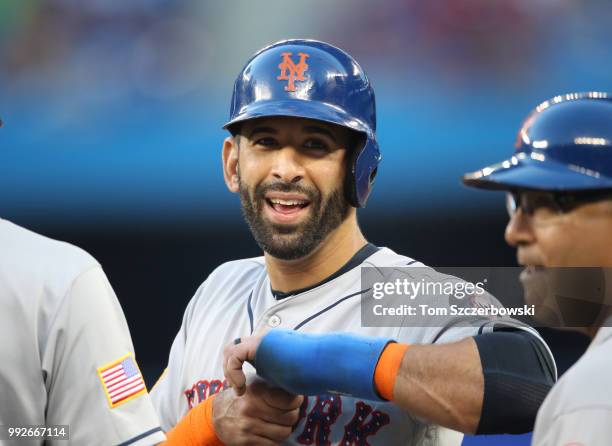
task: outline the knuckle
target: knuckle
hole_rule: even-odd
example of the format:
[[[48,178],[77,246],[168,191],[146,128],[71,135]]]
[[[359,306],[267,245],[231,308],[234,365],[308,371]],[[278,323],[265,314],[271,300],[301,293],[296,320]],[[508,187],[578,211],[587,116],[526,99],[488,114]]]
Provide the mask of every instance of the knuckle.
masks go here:
[[[276,440],[282,441],[286,439],[291,435],[292,431],[291,427],[283,427],[278,429],[277,434],[275,437]]]
[[[266,387],[264,382],[259,380],[255,380],[248,385],[248,387],[250,391],[253,395],[261,395],[265,393],[266,393]]]
[[[288,438],[292,433],[292,427],[288,426],[289,427],[284,428],[284,439]]]
[[[285,414],[282,418],[282,424],[286,426],[291,426],[291,427],[295,426],[298,422],[300,417],[296,414],[291,414],[293,413],[289,414]]]
[[[303,399],[293,400],[289,407],[293,410],[298,409],[303,406],[304,401]]]
[[[242,435],[248,434],[248,424],[245,419],[241,418],[237,420],[235,428],[237,432],[241,434]]]
[[[251,405],[245,405],[242,410],[241,412],[241,416],[248,417],[252,417],[257,416],[258,412],[259,412],[255,406]]]
[[[243,403],[239,406],[238,411],[238,415],[242,417],[248,417],[251,413],[252,409],[251,408],[252,406],[247,403]]]
[[[255,433],[257,425],[256,424],[252,419],[248,418],[243,421],[241,430],[243,434],[247,435],[251,435]]]
[[[299,413],[300,415],[299,409],[294,409],[288,413],[288,420],[293,424],[297,423],[297,422],[299,419]]]

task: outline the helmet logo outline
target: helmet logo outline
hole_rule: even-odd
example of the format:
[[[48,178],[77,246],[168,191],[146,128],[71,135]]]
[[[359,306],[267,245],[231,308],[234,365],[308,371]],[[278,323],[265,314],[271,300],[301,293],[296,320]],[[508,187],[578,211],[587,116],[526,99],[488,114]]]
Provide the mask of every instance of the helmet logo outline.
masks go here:
[[[297,64],[291,59],[293,52],[284,52],[280,55],[282,56],[282,61],[278,66],[282,73],[277,78],[277,80],[284,80],[288,81],[287,84],[284,88],[285,91],[290,92],[296,92],[295,81],[305,81],[304,74],[307,71],[309,66],[306,62],[306,60],[310,55],[302,52],[298,52],[299,60]]]

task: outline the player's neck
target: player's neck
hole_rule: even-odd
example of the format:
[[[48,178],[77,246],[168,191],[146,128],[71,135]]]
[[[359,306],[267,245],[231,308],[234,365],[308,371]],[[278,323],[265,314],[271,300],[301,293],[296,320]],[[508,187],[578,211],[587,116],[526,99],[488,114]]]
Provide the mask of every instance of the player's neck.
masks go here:
[[[355,213],[346,219],[341,225],[328,236],[314,252],[303,258],[289,261],[276,258],[265,253],[266,265],[272,288],[278,291],[287,292],[311,286],[322,281],[337,271],[353,257],[367,242],[358,226]]]

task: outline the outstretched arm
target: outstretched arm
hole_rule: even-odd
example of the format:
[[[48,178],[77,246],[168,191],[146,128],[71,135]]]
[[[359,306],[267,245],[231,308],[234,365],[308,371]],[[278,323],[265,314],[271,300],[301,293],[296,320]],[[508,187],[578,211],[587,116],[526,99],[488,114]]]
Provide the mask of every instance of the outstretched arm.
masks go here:
[[[290,349],[304,358],[299,365],[305,374],[296,381],[288,377],[295,376],[294,370],[281,370],[276,363],[273,368],[278,372],[271,376],[263,376],[269,380],[284,380],[275,385],[298,387],[307,394],[336,390],[356,396],[376,398],[376,393],[392,401],[405,410],[444,426],[465,432],[474,432],[478,424],[482,404],[483,378],[477,348],[471,337],[453,344],[437,345],[414,345],[406,350],[399,344],[389,344],[382,353],[376,352],[380,357],[376,386],[372,387],[372,376],[359,376],[367,381],[347,376],[341,379],[339,375],[350,375],[351,371],[334,370],[335,377],[308,373],[317,369],[333,369],[339,362],[352,360],[346,356],[351,350],[340,346],[336,363],[314,364],[290,338],[283,341],[292,343]],[[246,360],[255,364],[259,374],[266,374],[267,367],[256,359],[262,337],[243,338],[240,344],[227,346],[225,352],[226,360],[225,371],[228,381],[239,395],[245,390],[245,377],[241,366]],[[340,378],[337,387],[344,381],[347,387],[341,389],[315,388],[323,384],[329,384],[334,378]],[[331,334],[313,337],[316,344],[329,344]],[[364,384],[371,389],[372,395],[365,395],[358,388]],[[357,364],[358,374],[366,369],[368,364]],[[293,331],[292,335],[304,336]],[[392,390],[385,395],[385,389]]]
[[[391,400],[406,411],[440,425],[467,433],[489,433],[516,432],[515,422],[525,432],[533,422],[539,404],[552,384],[551,380],[538,373],[530,374],[530,368],[539,368],[538,359],[531,360],[529,342],[523,343],[523,336],[504,333],[494,333],[461,340],[453,343],[436,345],[408,345],[396,344],[389,340],[336,333],[314,335],[282,330],[273,330],[264,337],[251,337],[243,339],[241,343],[225,347],[225,372],[229,382],[239,394],[244,387],[243,363],[248,360],[255,366],[259,375],[288,391],[310,395],[334,391],[362,398]],[[518,355],[510,354],[509,367],[489,349],[501,351],[507,346]],[[537,396],[525,398],[525,394]]]

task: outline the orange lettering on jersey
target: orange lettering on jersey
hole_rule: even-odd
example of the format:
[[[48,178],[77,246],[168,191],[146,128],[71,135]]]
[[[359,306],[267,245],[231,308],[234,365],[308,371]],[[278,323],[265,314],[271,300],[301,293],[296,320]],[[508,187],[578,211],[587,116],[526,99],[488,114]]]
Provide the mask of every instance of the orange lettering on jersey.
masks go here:
[[[296,91],[295,85],[295,81],[305,81],[304,74],[308,68],[308,64],[306,64],[306,58],[310,57],[308,54],[300,52],[298,54],[300,58],[298,64],[295,64],[291,58],[292,54],[291,52],[282,52],[282,61],[278,66],[282,73],[277,78],[277,80],[288,80],[288,84],[284,87],[285,91],[293,92]]]

